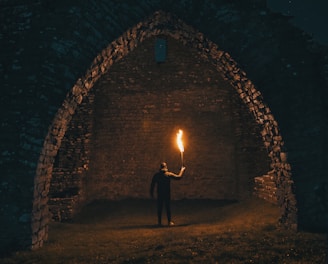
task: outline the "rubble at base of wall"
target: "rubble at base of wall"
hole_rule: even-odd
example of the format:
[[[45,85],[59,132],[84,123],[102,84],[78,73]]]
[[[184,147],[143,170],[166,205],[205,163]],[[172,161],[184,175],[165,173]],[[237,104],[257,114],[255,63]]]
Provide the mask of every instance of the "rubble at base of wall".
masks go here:
[[[254,179],[255,183],[254,188],[254,195],[259,198],[265,200],[269,202],[277,205],[278,204],[276,192],[277,192],[277,188],[275,183],[274,181],[274,177],[269,175],[262,175],[264,176],[255,177]]]
[[[49,209],[52,215],[52,219],[55,221],[61,222],[68,221],[72,219],[75,213],[75,208],[78,203],[79,199],[79,195],[77,195],[67,198],[50,198],[49,201]]]

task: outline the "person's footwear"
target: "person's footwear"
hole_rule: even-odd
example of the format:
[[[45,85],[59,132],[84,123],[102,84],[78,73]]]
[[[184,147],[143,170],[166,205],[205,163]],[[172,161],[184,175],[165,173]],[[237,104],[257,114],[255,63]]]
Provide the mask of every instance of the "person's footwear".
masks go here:
[[[168,224],[169,228],[170,227],[175,225],[174,222],[170,221]]]

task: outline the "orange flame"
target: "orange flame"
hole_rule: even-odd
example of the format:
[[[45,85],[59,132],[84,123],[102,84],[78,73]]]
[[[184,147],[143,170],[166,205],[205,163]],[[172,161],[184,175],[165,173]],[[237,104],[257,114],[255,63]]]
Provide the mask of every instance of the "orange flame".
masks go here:
[[[177,141],[178,149],[179,147],[181,153],[184,152],[184,148],[182,140],[183,130],[182,132],[181,128],[177,134]]]

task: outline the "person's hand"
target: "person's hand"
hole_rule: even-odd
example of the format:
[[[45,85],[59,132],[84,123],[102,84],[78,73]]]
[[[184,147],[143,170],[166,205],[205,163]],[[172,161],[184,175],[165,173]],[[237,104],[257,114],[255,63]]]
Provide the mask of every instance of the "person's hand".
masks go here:
[[[183,171],[187,168],[183,166],[182,166],[181,169],[181,171]]]

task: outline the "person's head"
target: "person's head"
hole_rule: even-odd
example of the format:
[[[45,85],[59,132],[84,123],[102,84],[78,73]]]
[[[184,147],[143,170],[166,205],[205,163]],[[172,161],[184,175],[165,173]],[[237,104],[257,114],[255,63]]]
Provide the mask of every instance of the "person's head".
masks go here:
[[[162,162],[160,165],[160,170],[165,171],[167,171],[167,169],[168,171],[166,162]]]

